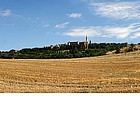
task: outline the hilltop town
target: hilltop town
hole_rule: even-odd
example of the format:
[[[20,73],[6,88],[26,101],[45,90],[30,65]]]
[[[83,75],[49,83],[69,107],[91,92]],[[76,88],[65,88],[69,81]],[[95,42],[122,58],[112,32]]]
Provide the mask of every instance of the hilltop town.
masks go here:
[[[88,43],[88,38],[86,35],[86,40],[82,42],[77,41],[73,42],[69,42],[64,44],[58,44],[54,46],[53,45],[49,46],[48,47],[48,48],[53,49],[58,49],[65,48],[66,45],[68,47],[69,45],[69,49],[73,49],[71,48],[75,49],[74,48],[81,49],[85,50],[88,49],[89,41]],[[90,43],[91,45],[91,40]],[[47,46],[46,45],[46,47],[47,47]]]

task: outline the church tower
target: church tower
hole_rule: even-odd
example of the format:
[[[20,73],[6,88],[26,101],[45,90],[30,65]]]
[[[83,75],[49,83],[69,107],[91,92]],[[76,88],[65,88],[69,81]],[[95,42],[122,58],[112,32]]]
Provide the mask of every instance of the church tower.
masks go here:
[[[88,37],[86,35],[86,42],[88,42]]]
[[[86,45],[86,49],[88,49],[88,36],[86,34],[86,43],[85,41]]]

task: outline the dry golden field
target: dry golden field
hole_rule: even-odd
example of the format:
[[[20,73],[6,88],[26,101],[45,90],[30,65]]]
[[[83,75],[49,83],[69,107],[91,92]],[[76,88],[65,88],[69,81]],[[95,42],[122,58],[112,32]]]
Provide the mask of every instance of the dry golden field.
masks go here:
[[[89,93],[98,92],[127,92],[131,93],[133,92],[140,93],[140,51],[128,53],[125,54],[109,55],[97,57],[70,59],[45,60],[8,60],[0,59],[0,92],[3,93],[48,93],[52,93],[56,92],[59,93],[61,92],[66,93],[72,92],[80,93],[78,92],[84,93],[91,92]]]

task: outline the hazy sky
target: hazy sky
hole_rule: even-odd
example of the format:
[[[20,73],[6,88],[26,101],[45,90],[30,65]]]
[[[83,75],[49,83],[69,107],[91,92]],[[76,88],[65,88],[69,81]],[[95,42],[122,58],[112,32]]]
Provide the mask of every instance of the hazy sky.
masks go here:
[[[20,49],[24,48],[33,47],[42,47],[46,45],[54,45],[58,43],[65,43],[71,41],[81,41],[85,40],[85,36],[88,35],[90,40],[94,42],[120,42],[139,43],[140,33],[140,2],[133,0],[71,0],[0,0],[0,50]]]

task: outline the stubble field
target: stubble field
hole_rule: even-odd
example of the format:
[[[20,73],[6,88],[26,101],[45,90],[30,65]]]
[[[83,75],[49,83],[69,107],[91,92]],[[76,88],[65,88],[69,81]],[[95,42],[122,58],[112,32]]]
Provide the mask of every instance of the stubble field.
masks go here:
[[[98,92],[121,92],[130,93],[135,92],[140,93],[140,51],[136,51],[138,52],[133,52],[125,54],[109,55],[97,57],[70,59],[45,60],[8,60],[0,59],[0,92],[3,93],[55,93],[53,92],[60,93],[60,92],[65,93],[74,92],[79,93],[83,93],[91,92],[89,93]]]

